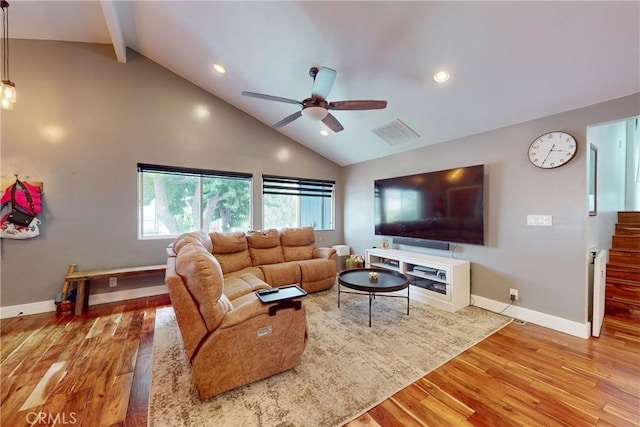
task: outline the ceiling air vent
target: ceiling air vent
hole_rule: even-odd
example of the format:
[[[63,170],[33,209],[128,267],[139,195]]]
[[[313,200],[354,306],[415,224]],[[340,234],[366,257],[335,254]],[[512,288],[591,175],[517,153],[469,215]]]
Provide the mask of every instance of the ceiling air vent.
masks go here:
[[[389,123],[371,131],[381,138],[390,145],[394,145],[416,139],[420,137],[416,132],[399,119],[397,119]]]

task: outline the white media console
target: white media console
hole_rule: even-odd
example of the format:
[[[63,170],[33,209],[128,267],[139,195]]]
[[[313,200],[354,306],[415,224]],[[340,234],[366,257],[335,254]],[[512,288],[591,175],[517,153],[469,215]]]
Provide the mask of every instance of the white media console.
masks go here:
[[[406,275],[409,279],[411,284],[425,289],[429,303],[439,308],[454,312],[470,304],[470,263],[467,261],[393,249],[376,249],[365,250],[365,260],[367,268],[383,268],[398,271]]]

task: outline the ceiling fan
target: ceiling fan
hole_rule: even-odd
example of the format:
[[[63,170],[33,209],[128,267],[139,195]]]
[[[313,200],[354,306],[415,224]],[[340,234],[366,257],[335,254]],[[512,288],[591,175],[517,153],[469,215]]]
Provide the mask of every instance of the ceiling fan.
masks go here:
[[[273,129],[277,129],[290,123],[302,116],[304,116],[316,121],[320,120],[328,127],[335,132],[339,132],[344,129],[338,120],[328,110],[363,110],[384,109],[387,105],[387,101],[374,100],[353,100],[329,102],[326,99],[334,83],[337,72],[331,68],[323,67],[312,67],[309,71],[310,75],[314,80],[310,97],[301,101],[253,92],[243,91],[242,95],[256,98],[300,105],[302,109],[286,117],[272,126]]]

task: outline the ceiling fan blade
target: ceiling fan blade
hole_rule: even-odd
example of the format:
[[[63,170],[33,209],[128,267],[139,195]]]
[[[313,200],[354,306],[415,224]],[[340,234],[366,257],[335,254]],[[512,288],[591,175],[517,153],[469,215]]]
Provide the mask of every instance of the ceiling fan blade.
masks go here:
[[[344,129],[340,122],[330,113],[321,121],[334,132],[339,132],[343,130],[345,130]]]
[[[319,97],[323,99],[326,99],[333,86],[336,77],[337,71],[326,67],[320,67],[315,76],[313,85],[312,90],[312,97]]]
[[[245,96],[275,101],[293,104],[301,105],[303,104],[299,101],[287,98],[280,97],[269,95],[258,93],[246,91],[242,91],[242,95]]]
[[[387,105],[387,101],[373,100],[352,100],[348,101],[338,101],[329,103],[328,109],[335,110],[363,110],[384,109]]]
[[[296,112],[286,117],[273,125],[272,126],[273,129],[277,129],[286,125],[290,123],[298,118],[302,116],[301,110]]]

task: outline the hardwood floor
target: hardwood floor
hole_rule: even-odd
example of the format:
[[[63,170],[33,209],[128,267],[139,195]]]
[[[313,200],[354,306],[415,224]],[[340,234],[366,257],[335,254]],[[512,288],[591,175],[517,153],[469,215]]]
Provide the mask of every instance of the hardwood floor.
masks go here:
[[[168,294],[91,307],[85,315],[77,316],[48,313],[2,320],[0,331],[0,372],[1,376],[0,399],[0,426],[51,425],[111,426],[115,425],[146,426],[152,357],[152,347],[156,307],[170,305]]]
[[[607,317],[600,338],[585,340],[550,330],[536,325],[513,323],[483,341],[383,402],[347,426],[437,426],[442,425],[513,426],[640,426],[640,325],[627,320]]]
[[[632,320],[607,317],[600,338],[584,340],[529,324],[513,323],[386,400],[347,426],[425,426],[452,425],[505,426],[509,425],[640,426],[640,325]],[[2,426],[45,425],[107,425],[146,426],[147,417],[155,309],[170,304],[167,295],[91,307],[83,316],[59,316],[49,313],[2,320],[0,331],[0,409]]]

